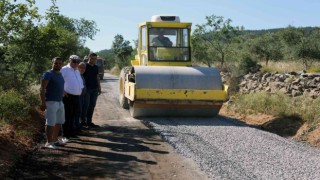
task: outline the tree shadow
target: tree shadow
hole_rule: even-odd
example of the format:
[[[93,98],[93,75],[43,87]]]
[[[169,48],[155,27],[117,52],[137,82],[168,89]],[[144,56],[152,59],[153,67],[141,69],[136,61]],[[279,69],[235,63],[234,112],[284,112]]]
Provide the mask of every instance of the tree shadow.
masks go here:
[[[286,116],[282,117],[278,117],[261,125],[260,126],[261,129],[269,132],[274,133],[280,136],[285,137],[290,137],[295,135],[299,129],[304,123],[302,119],[300,117],[296,116]]]
[[[112,82],[116,82],[120,80],[117,78],[116,78],[106,77],[108,78],[104,77],[105,78],[99,81],[105,83]]]
[[[98,128],[89,130],[77,138],[72,138],[70,143],[55,150],[40,148],[32,154],[28,156],[22,161],[18,165],[12,172],[10,178],[15,179],[98,179],[130,179],[131,175],[140,176],[144,176],[145,172],[144,167],[147,165],[155,165],[158,163],[152,159],[144,158],[145,156],[139,153],[166,154],[170,152],[157,150],[150,147],[161,145],[159,141],[163,141],[150,129],[139,129],[135,127],[109,126],[105,125]]]
[[[154,123],[160,125],[166,125],[177,126],[181,125],[186,126],[230,126],[245,127],[249,125],[240,122],[233,118],[228,117],[220,115],[216,115],[218,116],[204,118],[190,117],[168,117],[156,118],[152,118],[142,117],[138,119],[145,123],[145,125],[150,126],[150,123]]]

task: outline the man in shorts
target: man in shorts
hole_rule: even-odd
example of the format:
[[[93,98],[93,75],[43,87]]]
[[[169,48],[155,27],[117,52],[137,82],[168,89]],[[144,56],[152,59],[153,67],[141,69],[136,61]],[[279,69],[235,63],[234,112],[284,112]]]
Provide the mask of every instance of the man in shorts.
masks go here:
[[[50,149],[57,149],[56,145],[63,145],[64,143],[58,140],[58,136],[60,129],[61,125],[65,122],[65,118],[64,105],[62,100],[64,92],[64,80],[62,74],[60,73],[63,63],[62,59],[59,57],[55,57],[52,61],[52,69],[44,73],[41,82],[40,94],[41,102],[40,108],[43,112],[45,109],[46,124],[45,128],[47,139],[45,146]]]

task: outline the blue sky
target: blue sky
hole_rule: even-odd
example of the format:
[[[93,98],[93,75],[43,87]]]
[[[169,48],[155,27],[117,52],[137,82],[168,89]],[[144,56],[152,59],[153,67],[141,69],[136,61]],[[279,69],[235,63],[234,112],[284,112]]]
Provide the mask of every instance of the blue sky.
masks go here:
[[[205,23],[205,16],[215,15],[222,16],[227,19],[231,19],[234,26],[242,26],[246,29],[255,30],[286,27],[290,25],[297,27],[316,26],[320,26],[320,1],[316,0],[194,0],[190,1],[182,0],[56,0],[61,14],[77,19],[84,18],[88,20],[94,20],[100,30],[94,38],[94,40],[87,40],[86,45],[94,52],[111,48],[112,42],[117,34],[121,34],[125,40],[129,40],[133,46],[133,40],[137,38],[137,30],[139,22],[150,21],[152,15],[165,14],[172,14],[180,16],[180,20],[186,22],[192,22],[193,25]],[[40,14],[44,14],[51,4],[51,0],[36,0],[36,5],[39,9]]]

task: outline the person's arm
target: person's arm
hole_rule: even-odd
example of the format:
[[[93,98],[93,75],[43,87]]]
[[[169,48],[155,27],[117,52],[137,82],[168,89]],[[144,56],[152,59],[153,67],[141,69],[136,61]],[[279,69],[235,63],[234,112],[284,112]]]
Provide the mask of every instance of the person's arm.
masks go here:
[[[167,40],[166,45],[168,46],[172,46],[173,43],[171,41],[167,36],[166,38],[166,42]]]
[[[99,70],[97,66],[96,65],[97,69],[96,67],[96,71],[97,77],[96,75],[97,83],[98,95],[102,94],[101,93],[101,87],[99,74]]]
[[[49,82],[49,80],[43,79],[41,82],[40,93],[41,105],[40,103],[40,108],[43,112],[46,108],[45,97],[45,94],[46,88]]]
[[[101,87],[99,73],[97,76],[97,83],[98,93],[100,96],[101,92]]]
[[[63,79],[67,79],[66,78],[67,69],[66,68],[62,68],[60,71],[61,75],[62,75]],[[64,89],[63,97],[68,97],[68,95],[66,91]]]
[[[156,37],[152,39],[150,44],[151,46],[155,46],[156,44]]]

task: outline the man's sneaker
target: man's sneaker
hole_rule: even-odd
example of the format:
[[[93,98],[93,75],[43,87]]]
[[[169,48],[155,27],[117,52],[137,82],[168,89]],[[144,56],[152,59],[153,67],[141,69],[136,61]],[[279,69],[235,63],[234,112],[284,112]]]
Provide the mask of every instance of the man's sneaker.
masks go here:
[[[56,140],[58,141],[54,142],[54,145],[57,146],[63,146],[67,144],[61,140]]]
[[[54,145],[54,143],[46,143],[45,146],[46,148],[51,149],[57,149],[57,146]]]
[[[88,126],[93,128],[97,127],[101,127],[100,126],[95,124],[91,122],[91,123],[88,124]]]
[[[69,141],[70,140],[65,137],[63,137],[60,139],[58,140],[64,143],[68,143]]]

